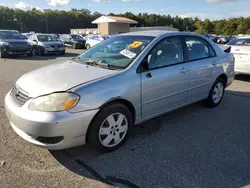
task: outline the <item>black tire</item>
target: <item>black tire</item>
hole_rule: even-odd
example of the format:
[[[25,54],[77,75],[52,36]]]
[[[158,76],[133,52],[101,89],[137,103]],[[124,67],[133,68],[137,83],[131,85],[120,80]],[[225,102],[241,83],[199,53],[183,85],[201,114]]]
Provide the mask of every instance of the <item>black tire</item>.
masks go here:
[[[87,50],[91,48],[92,47],[88,44],[86,44],[86,48]]]
[[[209,93],[209,95],[207,99],[205,100],[204,101],[205,106],[212,108],[217,107],[221,102],[224,96],[225,90],[225,80],[221,79],[223,78],[218,78],[214,83]],[[214,100],[213,95],[214,97],[215,92],[215,88],[219,87],[218,86],[218,84],[222,84],[220,85],[223,86],[222,93],[222,95],[219,101]]]
[[[89,144],[91,147],[92,148],[100,152],[104,153],[111,152],[117,149],[123,145],[127,139],[133,125],[133,118],[131,113],[127,107],[121,104],[120,104],[116,103],[118,104],[113,104],[109,106],[103,108],[96,116],[91,123],[88,130],[87,136],[87,140]],[[106,118],[112,114],[114,114],[115,113],[120,113],[126,117],[128,124],[128,128],[126,133],[124,133],[125,135],[123,139],[116,145],[112,147],[107,147],[102,144],[99,138],[99,131],[101,126]]]
[[[45,49],[43,47],[39,47],[38,50],[38,55],[40,56],[44,56],[45,54]]]
[[[60,55],[64,55],[65,53],[65,51],[64,51],[60,53]]]
[[[8,53],[0,52],[0,58],[8,58]]]

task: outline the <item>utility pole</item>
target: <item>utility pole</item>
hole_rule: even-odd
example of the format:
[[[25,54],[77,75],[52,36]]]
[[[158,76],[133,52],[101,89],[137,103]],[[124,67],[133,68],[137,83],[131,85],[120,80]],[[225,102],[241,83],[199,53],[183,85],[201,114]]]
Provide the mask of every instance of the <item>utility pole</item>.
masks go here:
[[[46,32],[48,33],[49,32],[48,29],[48,18],[47,14],[45,14],[45,18],[46,26]]]
[[[21,15],[19,16],[20,28],[21,32],[23,32],[23,30],[22,19]]]
[[[49,33],[48,22],[48,16],[47,11],[48,13],[49,9],[45,9],[43,10],[45,15],[45,20],[46,32]]]

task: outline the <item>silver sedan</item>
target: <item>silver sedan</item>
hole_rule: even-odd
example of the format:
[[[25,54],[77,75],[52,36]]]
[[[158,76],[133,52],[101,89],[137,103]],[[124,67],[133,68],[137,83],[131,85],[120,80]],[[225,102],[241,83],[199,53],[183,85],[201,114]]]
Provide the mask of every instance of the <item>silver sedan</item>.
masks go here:
[[[222,100],[225,88],[233,82],[234,76],[234,59],[232,55],[224,52],[214,43],[199,35],[192,33],[157,31],[147,31],[122,34],[111,38],[100,43],[72,60],[47,66],[28,73],[18,79],[14,87],[5,97],[6,113],[15,132],[25,140],[35,145],[49,149],[61,149],[78,146],[87,143],[97,150],[103,152],[110,152],[123,145],[133,126],[165,113],[195,102],[203,100],[208,107],[217,107]]]

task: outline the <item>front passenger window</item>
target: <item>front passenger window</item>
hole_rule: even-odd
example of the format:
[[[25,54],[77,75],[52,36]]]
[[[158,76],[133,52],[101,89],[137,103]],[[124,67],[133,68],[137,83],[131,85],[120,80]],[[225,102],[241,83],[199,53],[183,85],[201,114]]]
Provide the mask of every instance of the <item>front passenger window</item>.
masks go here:
[[[183,62],[183,53],[181,40],[178,38],[166,38],[158,43],[151,51],[148,56],[148,68],[150,69],[173,65],[177,63]]]

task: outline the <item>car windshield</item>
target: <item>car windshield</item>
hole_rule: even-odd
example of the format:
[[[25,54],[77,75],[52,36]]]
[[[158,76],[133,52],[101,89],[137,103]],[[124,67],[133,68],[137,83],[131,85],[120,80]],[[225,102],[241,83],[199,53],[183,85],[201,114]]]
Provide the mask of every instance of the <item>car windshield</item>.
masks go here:
[[[71,37],[75,40],[83,40],[83,38],[81,36],[77,35],[71,35]]]
[[[58,37],[51,35],[37,35],[38,40],[41,42],[49,42],[58,41]]]
[[[231,45],[244,46],[250,46],[250,38],[244,38],[240,39],[234,39],[230,41],[227,45]]]
[[[25,39],[25,37],[18,32],[16,31],[0,31],[0,39]]]
[[[82,62],[98,62],[104,65],[111,67],[116,67],[120,69],[123,69],[127,67],[136,57],[154,38],[155,37],[147,36],[127,36],[123,35],[125,36],[118,36],[110,38],[94,46],[84,53],[77,58]]]

